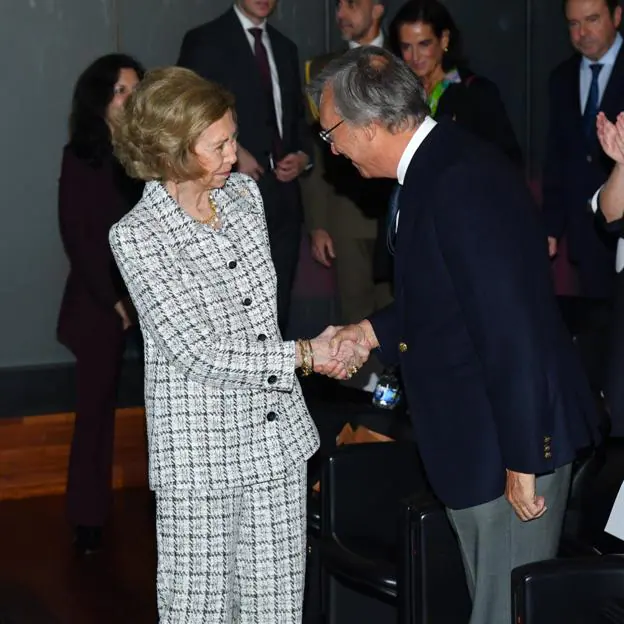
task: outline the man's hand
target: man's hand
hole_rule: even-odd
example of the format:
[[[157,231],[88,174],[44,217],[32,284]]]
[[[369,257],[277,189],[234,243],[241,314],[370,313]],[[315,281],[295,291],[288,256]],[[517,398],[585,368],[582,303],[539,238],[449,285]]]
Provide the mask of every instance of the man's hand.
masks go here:
[[[608,120],[604,112],[599,112],[596,122],[597,126],[597,135],[603,150],[607,155],[617,163],[624,164],[624,114],[622,111],[618,116],[615,124]]]
[[[250,176],[257,182],[264,173],[264,169],[259,164],[252,154],[240,145],[238,145],[237,156],[237,167],[239,172]]]
[[[556,238],[554,237],[549,236],[548,239],[548,253],[550,258],[552,258],[556,256],[558,249],[558,243]]]
[[[334,246],[333,241],[329,233],[325,230],[320,228],[312,231],[311,234],[311,246],[312,258],[327,268],[331,267],[332,261],[335,257]]]
[[[342,342],[346,340],[360,345],[369,350],[379,347],[379,343],[372,326],[368,320],[365,319],[359,323],[339,328],[331,340],[330,345],[333,353],[337,353]]]
[[[324,366],[323,374],[331,377],[335,377],[343,379],[340,363],[345,356],[345,351],[350,354],[349,350],[353,349],[356,352],[350,356],[354,358],[361,357],[365,354],[364,361],[368,359],[371,350],[379,345],[373,329],[368,320],[363,320],[358,324],[342,327],[333,327],[334,332],[329,344],[331,360]],[[346,377],[348,378],[357,371],[352,369]],[[357,363],[356,369],[360,367],[361,363]],[[359,349],[355,349],[356,345]]]
[[[308,155],[302,152],[290,153],[277,163],[275,169],[275,174],[277,179],[282,182],[289,182],[297,178],[305,169],[309,163],[309,159]]]
[[[517,516],[523,521],[529,521],[541,517],[547,510],[544,497],[536,495],[536,478],[534,474],[526,474],[507,470],[507,476],[505,492],[505,497],[512,506]]]
[[[341,328],[330,326],[318,336],[311,340],[315,372],[339,379],[349,379],[368,359],[370,350],[349,340],[342,341],[339,348],[334,352],[330,346],[330,341]]]

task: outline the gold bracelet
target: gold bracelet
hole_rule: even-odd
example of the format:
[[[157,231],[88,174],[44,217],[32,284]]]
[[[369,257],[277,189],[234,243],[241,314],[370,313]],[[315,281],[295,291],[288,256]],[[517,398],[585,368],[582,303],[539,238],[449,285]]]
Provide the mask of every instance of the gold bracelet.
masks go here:
[[[312,357],[311,346],[308,340],[297,340],[297,345],[299,346],[301,358],[301,374],[305,377],[310,375],[313,371],[313,361]]]
[[[304,368],[303,372],[304,376],[308,376],[313,373],[313,357],[311,344],[309,340],[304,340],[303,343],[305,349]]]
[[[311,342],[312,341],[308,339],[306,341],[308,349],[309,359],[309,363],[310,371],[314,373],[314,354]]]

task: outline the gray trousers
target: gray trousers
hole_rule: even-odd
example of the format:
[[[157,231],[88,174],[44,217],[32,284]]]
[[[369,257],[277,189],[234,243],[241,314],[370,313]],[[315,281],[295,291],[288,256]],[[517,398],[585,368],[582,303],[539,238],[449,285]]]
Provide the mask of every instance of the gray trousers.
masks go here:
[[[557,553],[563,519],[568,497],[571,471],[571,463],[558,469],[554,473],[538,477],[536,484],[537,494],[545,497],[547,509],[543,516],[533,521],[523,522],[517,517],[511,506],[503,496],[484,504],[461,510],[447,509],[447,514],[454,529],[458,536],[467,579],[467,583],[473,602],[470,624],[508,624],[511,620],[511,596],[510,583],[511,571],[518,566],[555,557]]]

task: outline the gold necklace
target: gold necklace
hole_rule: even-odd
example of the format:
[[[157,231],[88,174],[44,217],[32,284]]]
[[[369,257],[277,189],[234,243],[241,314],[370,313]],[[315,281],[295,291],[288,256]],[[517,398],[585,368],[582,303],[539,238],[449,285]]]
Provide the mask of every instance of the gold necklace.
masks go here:
[[[209,193],[208,197],[208,201],[211,214],[207,217],[196,219],[202,224],[207,225],[214,229],[219,229],[220,221],[218,206],[211,193]]]

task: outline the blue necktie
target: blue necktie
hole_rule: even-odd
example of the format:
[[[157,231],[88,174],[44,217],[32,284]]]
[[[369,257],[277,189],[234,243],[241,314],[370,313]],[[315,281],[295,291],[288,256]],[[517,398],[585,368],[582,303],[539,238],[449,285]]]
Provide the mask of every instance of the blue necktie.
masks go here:
[[[583,124],[586,137],[592,143],[596,137],[596,118],[599,111],[599,84],[598,79],[603,66],[602,64],[596,63],[589,66],[592,72],[592,78],[583,116]]]
[[[402,188],[400,184],[397,183],[392,192],[389,203],[389,211],[387,225],[387,247],[391,255],[394,255],[395,251],[396,237],[396,224],[399,206],[399,201],[400,193]]]

